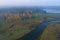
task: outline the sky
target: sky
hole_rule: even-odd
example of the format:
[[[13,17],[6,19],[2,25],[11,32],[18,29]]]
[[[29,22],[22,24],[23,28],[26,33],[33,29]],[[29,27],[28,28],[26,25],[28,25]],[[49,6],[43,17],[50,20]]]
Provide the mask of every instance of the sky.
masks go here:
[[[60,0],[0,0],[0,6],[60,6]]]

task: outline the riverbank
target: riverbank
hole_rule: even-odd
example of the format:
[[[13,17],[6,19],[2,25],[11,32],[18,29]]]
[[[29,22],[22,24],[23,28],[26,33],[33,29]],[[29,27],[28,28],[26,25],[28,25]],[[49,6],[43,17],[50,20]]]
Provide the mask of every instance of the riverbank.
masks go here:
[[[48,25],[48,26],[44,31],[42,35],[37,39],[39,40],[59,40],[60,38],[59,34],[60,36],[60,24],[57,23],[55,24]]]

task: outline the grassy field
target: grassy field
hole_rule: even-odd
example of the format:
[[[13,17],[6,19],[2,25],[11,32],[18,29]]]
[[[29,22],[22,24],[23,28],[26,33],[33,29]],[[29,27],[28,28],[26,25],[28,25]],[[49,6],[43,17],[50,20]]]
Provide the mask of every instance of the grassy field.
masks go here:
[[[39,16],[41,15],[36,15],[38,16],[34,15],[32,18],[28,18],[20,21],[15,21],[11,23],[7,22],[6,20],[0,21],[0,40],[16,40],[16,39],[21,37],[33,30],[41,23],[43,22],[43,18],[41,17]]]

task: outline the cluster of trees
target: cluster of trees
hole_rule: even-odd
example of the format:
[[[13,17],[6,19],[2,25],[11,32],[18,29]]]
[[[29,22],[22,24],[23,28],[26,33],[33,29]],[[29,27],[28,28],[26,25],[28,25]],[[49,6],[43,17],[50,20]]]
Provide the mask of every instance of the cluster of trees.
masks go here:
[[[21,17],[20,16],[16,14],[15,16],[12,15],[8,16],[6,20],[9,22],[17,21],[21,20]]]
[[[32,11],[26,11],[22,13],[18,13],[14,15],[8,15],[6,19],[8,22],[19,21],[20,21],[25,18],[32,18]]]

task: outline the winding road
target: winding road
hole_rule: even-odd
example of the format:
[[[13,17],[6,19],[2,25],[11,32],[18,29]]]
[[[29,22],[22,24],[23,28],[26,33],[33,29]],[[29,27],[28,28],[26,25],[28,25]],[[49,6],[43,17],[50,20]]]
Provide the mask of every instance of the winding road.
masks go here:
[[[60,20],[50,20],[52,21],[47,21],[43,22],[40,26],[39,24],[39,27],[32,31],[26,35],[16,40],[36,40],[34,39],[38,38],[38,36],[42,36],[41,35],[45,29],[48,25],[56,23],[60,23]]]

